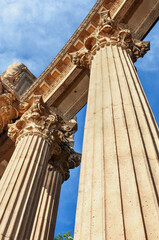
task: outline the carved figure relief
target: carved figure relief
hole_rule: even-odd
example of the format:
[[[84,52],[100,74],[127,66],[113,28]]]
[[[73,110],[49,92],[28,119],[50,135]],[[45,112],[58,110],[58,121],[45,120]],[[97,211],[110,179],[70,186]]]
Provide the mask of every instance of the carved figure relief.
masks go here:
[[[13,64],[9,66],[6,70],[0,77],[0,133],[4,132],[2,131],[6,129],[7,129],[7,125],[20,116],[28,109],[29,105],[28,103],[21,103],[14,87],[16,87],[18,82],[21,78],[22,74],[24,74],[24,71],[30,73],[30,72],[27,68],[23,63],[13,63]]]
[[[13,106],[13,97],[11,93],[4,93],[0,95],[0,132],[1,134],[7,125],[9,123],[13,120],[11,119],[16,119],[19,115],[19,113],[17,109]]]
[[[19,63],[15,62],[16,63],[11,64],[1,76],[1,81],[4,82],[2,81],[6,82],[5,81],[13,84],[13,85],[17,84],[15,83],[18,82],[20,75],[22,72],[22,71],[27,69],[27,68],[23,63]]]

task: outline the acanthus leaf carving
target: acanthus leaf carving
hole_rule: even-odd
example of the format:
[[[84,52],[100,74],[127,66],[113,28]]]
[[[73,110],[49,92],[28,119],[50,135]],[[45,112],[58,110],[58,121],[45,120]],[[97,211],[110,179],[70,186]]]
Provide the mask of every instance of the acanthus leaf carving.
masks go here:
[[[9,125],[8,135],[13,141],[17,142],[23,137],[27,135],[38,135],[44,138],[53,146],[51,154],[59,154],[61,150],[60,145],[61,141],[68,141],[69,137],[72,135],[73,127],[72,129],[70,125],[69,127],[62,118],[56,114],[52,112],[50,113],[47,107],[44,103],[41,96],[39,94],[38,96],[34,96],[32,104],[28,110],[21,116],[21,118],[14,123]]]
[[[100,13],[100,19],[97,27],[94,32],[85,39],[84,43],[84,47],[83,47],[79,50],[70,54],[72,62],[76,65],[83,67],[90,68],[91,62],[93,58],[93,57],[100,48],[106,46],[112,45],[116,45],[125,49],[128,51],[134,63],[139,57],[143,57],[145,53],[149,50],[150,46],[149,42],[145,40],[145,42],[134,39],[129,29],[125,29],[121,27],[121,24],[116,24],[109,14],[111,13],[107,10]]]
[[[69,178],[70,174],[69,169],[73,169],[79,166],[81,162],[81,155],[80,153],[76,153],[66,142],[62,142],[61,145],[61,151],[60,155],[56,156],[57,155],[53,154],[49,162],[50,164],[62,174],[63,180],[64,181],[65,181]]]

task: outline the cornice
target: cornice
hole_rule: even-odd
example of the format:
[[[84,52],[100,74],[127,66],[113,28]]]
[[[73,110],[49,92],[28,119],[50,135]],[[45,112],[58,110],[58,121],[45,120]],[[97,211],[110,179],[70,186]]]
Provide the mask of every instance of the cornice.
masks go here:
[[[24,100],[28,98],[41,83],[45,78],[55,67],[58,62],[67,54],[68,54],[68,51],[73,44],[75,43],[79,36],[81,32],[85,30],[85,29],[91,21],[93,16],[97,13],[102,6],[105,1],[106,5],[108,1],[110,5],[110,1],[112,4],[116,1],[114,0],[107,1],[105,0],[98,0],[92,9],[78,28],[67,43],[65,45],[62,49],[49,65],[36,80],[29,89],[25,92],[21,98],[21,100]],[[73,65],[72,66],[73,68]]]

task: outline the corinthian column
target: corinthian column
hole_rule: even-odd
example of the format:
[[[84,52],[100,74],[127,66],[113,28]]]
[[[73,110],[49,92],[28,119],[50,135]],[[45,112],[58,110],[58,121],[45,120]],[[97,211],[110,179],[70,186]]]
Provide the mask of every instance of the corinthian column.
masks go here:
[[[42,186],[43,184],[50,153],[55,155],[60,153],[60,145],[61,141],[67,140],[66,134],[68,135],[68,129],[63,120],[54,113],[50,114],[45,105],[44,105],[40,96],[37,96],[33,98],[33,103],[29,110],[22,115],[21,119],[16,121],[14,124],[10,124],[8,133],[12,140],[16,141],[16,147],[12,157],[2,178],[0,184],[0,240],[24,240],[31,231],[30,225],[33,221],[38,204]]]
[[[146,239],[153,240],[159,238],[159,181],[158,128],[143,90],[136,72],[133,62],[144,55],[149,48],[149,43],[134,40],[129,30],[120,28],[111,18],[109,12],[107,11],[100,14],[100,20],[97,29],[85,41],[85,46],[77,52],[71,54],[73,62],[80,66],[89,67],[91,71],[84,137],[83,148],[82,161],[77,208],[74,240],[88,239],[93,240],[142,240]]]
[[[32,229],[31,236],[28,235],[28,239],[33,240],[52,240],[54,235],[54,231],[56,222],[57,213],[59,200],[61,188],[62,183],[68,179],[69,177],[69,169],[72,169],[80,165],[81,154],[75,153],[73,149],[69,146],[69,143],[65,143],[61,145],[61,152],[58,156],[54,155],[51,158],[47,167],[47,171],[46,171],[44,183],[42,189],[38,206]]]

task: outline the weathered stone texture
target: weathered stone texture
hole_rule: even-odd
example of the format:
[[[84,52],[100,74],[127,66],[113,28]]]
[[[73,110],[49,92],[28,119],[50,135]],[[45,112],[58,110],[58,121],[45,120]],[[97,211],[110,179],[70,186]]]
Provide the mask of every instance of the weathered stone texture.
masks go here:
[[[90,37],[90,54],[96,49],[90,64],[91,72],[84,137],[82,162],[79,189],[74,239],[109,240],[123,239],[136,240],[146,239],[153,240],[159,238],[159,210],[158,206],[159,188],[159,181],[158,128],[155,121],[137,75],[135,68],[131,59],[133,54],[128,46],[131,42],[136,43],[130,37],[130,32],[121,30],[125,35],[124,40],[119,43],[115,38],[111,42],[112,30],[111,19],[103,20],[103,26],[106,23],[103,35],[110,39],[109,43],[100,38],[100,32],[97,28],[98,37],[96,41]],[[79,51],[73,55],[73,60],[78,58],[77,64],[84,64],[87,68],[89,56],[83,48],[81,55]],[[102,44],[98,44],[97,40],[101,40]],[[148,47],[140,42],[140,46]],[[138,49],[138,57],[142,49]],[[83,61],[83,52],[85,57],[85,61]],[[86,39],[86,49],[88,47]],[[124,42],[126,39],[127,47]]]

